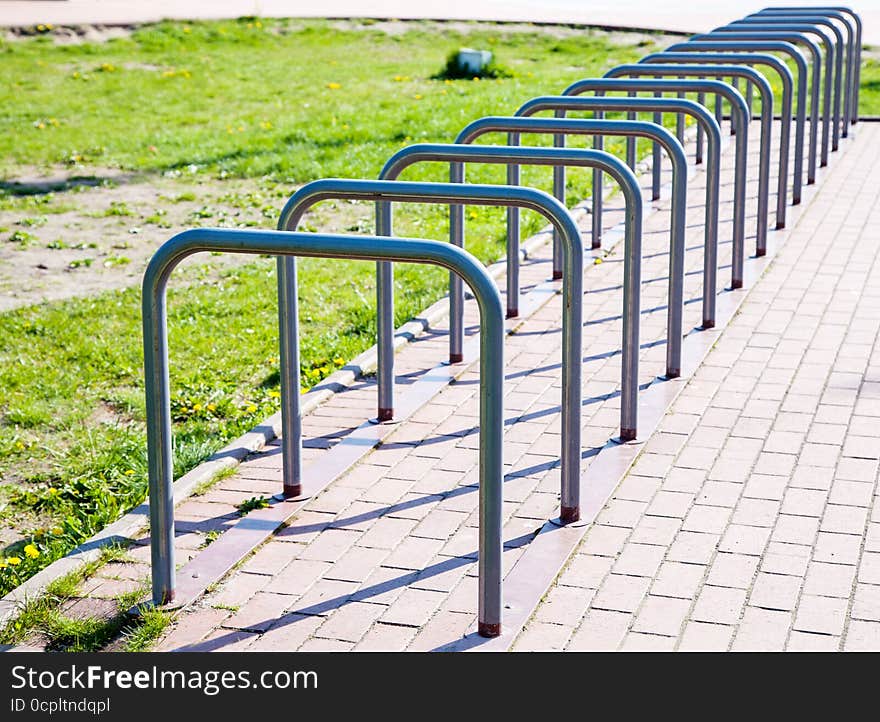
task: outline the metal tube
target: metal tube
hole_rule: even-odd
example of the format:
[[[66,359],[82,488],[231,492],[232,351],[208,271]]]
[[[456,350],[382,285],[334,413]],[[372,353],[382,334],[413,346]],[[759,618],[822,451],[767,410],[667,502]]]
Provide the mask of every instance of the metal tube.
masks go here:
[[[330,198],[444,204],[456,203],[472,205],[520,206],[539,212],[559,229],[564,242],[563,315],[562,424],[562,520],[576,521],[578,512],[581,435],[581,371],[583,268],[583,252],[578,229],[570,214],[558,201],[542,191],[520,187],[406,182],[389,180],[370,181],[329,179],[307,184],[290,198],[283,209],[279,223],[280,230],[295,230],[304,212],[314,204]],[[490,162],[507,163],[511,160],[534,162],[537,157],[544,157],[548,166],[558,159],[558,154],[569,154],[598,163],[603,163],[617,171],[623,165],[611,156],[586,151],[526,148],[431,145],[419,159],[424,160]],[[389,160],[382,172],[384,178],[395,177],[418,156],[405,148]],[[286,373],[282,348],[282,376]],[[393,364],[393,357],[385,361],[389,366]],[[628,177],[628,182],[634,182],[630,173]],[[640,232],[640,225],[631,232]]]
[[[672,220],[671,224],[669,301],[667,319],[668,338],[666,371],[667,377],[674,378],[680,376],[683,303],[684,261],[686,225],[687,162],[684,150],[674,137],[664,127],[639,121],[622,121],[606,120],[511,117],[486,117],[473,122],[463,129],[456,140],[460,143],[469,143],[485,133],[501,131],[515,131],[519,133],[589,134],[604,135],[622,135],[628,137],[644,137],[654,139],[662,144],[671,158],[673,169]]]
[[[289,256],[279,256],[277,260],[277,279],[279,314],[279,359],[281,394],[280,400],[283,432],[280,441],[282,457],[285,461],[282,476],[282,493],[285,498],[292,498],[302,494],[302,428],[300,408],[300,356],[298,334],[298,293],[297,270],[295,259]],[[382,324],[382,318],[377,318],[378,323]]]
[[[736,22],[713,30],[711,34],[729,34],[739,38],[764,36],[782,39],[791,38],[788,42],[799,42],[809,49],[814,59],[812,87],[812,118],[816,119],[818,101],[819,85],[822,84],[822,134],[820,156],[820,164],[823,168],[828,163],[829,140],[832,123],[831,104],[831,91],[833,83],[835,51],[832,38],[821,27],[804,24],[753,24]],[[824,58],[816,43],[808,39],[807,34],[812,34],[819,38],[825,48]],[[824,83],[817,68],[824,61]],[[811,123],[819,122],[811,119]]]
[[[727,84],[718,80],[688,80],[658,79],[663,73],[663,69],[657,70],[657,66],[627,65],[613,69],[600,79],[585,79],[577,81],[563,91],[563,96],[576,96],[588,92],[594,92],[598,95],[608,92],[632,89],[638,92],[668,91],[673,92],[679,89],[692,92],[701,89],[719,98],[724,97],[730,102],[732,116],[737,118],[741,126],[748,129],[749,121],[748,112],[742,95]],[[743,283],[745,236],[745,208],[748,143],[748,130],[735,138],[735,169],[733,235],[733,254],[731,274],[731,288],[741,288]],[[769,127],[772,122],[772,111],[762,107],[762,137],[759,168],[759,199],[763,197],[766,208],[769,191]],[[750,68],[743,67],[736,69],[764,81],[758,88],[764,93],[772,94],[767,83],[759,73]],[[708,66],[710,71],[704,74],[721,77],[729,71],[721,66]],[[766,236],[766,217],[762,225],[760,216],[758,222],[758,236],[763,231]],[[646,75],[655,77],[643,78],[628,78],[629,75]],[[594,208],[594,225],[596,220]]]
[[[556,96],[542,96],[526,102],[514,114],[519,117],[530,117],[542,111],[553,110],[557,118],[564,117],[567,111],[618,111],[633,108],[646,112],[653,111],[656,119],[654,123],[659,126],[663,111],[691,115],[708,138],[708,152],[705,221],[703,307],[703,328],[714,327],[715,317],[716,270],[720,182],[720,128],[712,115],[703,106],[686,99],[656,97],[660,93],[655,90],[655,98],[623,98]],[[654,145],[658,149],[661,143],[655,140]]]
[[[852,106],[855,96],[855,88],[854,83],[856,71],[855,65],[856,59],[854,48],[856,41],[855,29],[842,13],[827,9],[817,12],[812,8],[802,8],[796,11],[787,11],[763,10],[753,15],[760,17],[798,17],[805,16],[814,17],[818,15],[838,21],[845,27],[847,34],[846,53],[847,57],[846,86],[844,97],[844,107],[842,137],[848,137],[848,126],[852,124],[853,110]]]
[[[662,156],[660,144],[656,141],[652,143],[652,201],[660,200],[661,195],[661,184]],[[663,114],[657,110],[653,115],[653,122],[657,125],[662,125],[663,119]],[[655,92],[653,97],[660,99],[662,95],[660,92]],[[700,149],[700,141],[698,135],[698,145],[697,152],[699,155]],[[698,124],[698,132],[702,133],[702,125]],[[521,115],[518,111],[515,115]]]
[[[770,67],[779,73],[783,84],[782,103],[782,125],[780,147],[778,189],[776,209],[776,229],[785,228],[788,166],[792,100],[792,74],[784,64],[773,56],[768,54],[708,53],[664,53],[650,54],[642,59],[639,64],[665,64],[669,67],[677,63],[717,63],[721,65],[728,63],[746,65],[762,64]],[[756,246],[756,255],[761,256],[766,254],[766,234],[763,238],[759,237]],[[762,102],[772,101],[772,91],[762,98]]]
[[[830,19],[816,15],[794,15],[778,16],[770,14],[756,14],[737,20],[738,24],[768,24],[785,25],[791,23],[801,23],[825,26],[835,35],[835,67],[833,108],[834,120],[832,131],[832,152],[838,149],[840,134],[841,104],[841,90],[843,70],[843,47],[844,43],[842,33]]]
[[[201,228],[180,233],[161,246],[151,260],[144,275],[142,304],[145,359],[145,394],[146,400],[150,499],[153,600],[158,606],[174,599],[175,586],[172,448],[166,314],[166,285],[171,272],[182,259],[197,252],[222,252],[428,263],[442,266],[461,275],[472,289],[481,313],[479,517],[479,594],[478,633],[489,638],[501,634],[502,611],[503,391],[504,370],[503,353],[504,324],[501,297],[492,279],[477,259],[457,247],[433,241],[284,232]]]
[[[377,421],[381,423],[392,420],[394,415],[393,402],[393,391],[394,321],[393,264],[380,261],[377,265],[377,282],[376,286],[377,308],[383,310],[377,314],[377,390],[378,394],[377,413]],[[377,236],[388,237],[392,236],[391,217],[392,209],[388,202],[380,202],[376,204],[376,216],[375,227]],[[279,296],[279,302],[285,307],[289,308]],[[457,279],[461,279],[455,274],[450,274]],[[298,358],[295,367],[299,368]],[[284,347],[290,348],[287,342]]]
[[[759,212],[757,220],[757,243],[759,248],[767,242],[767,208],[770,191],[770,136],[773,120],[773,93],[767,80],[757,71],[746,66],[707,65],[691,66],[683,71],[680,65],[644,65],[643,64],[620,65],[607,72],[602,82],[614,82],[612,78],[648,76],[659,77],[681,73],[685,75],[721,77],[735,76],[751,79],[761,94],[761,142],[758,169],[758,210],[765,209],[763,213]],[[731,288],[742,288],[745,259],[745,170],[741,181],[734,185],[733,222],[733,248],[731,264]],[[742,95],[723,82],[714,81],[731,104],[732,116],[738,119],[742,132],[738,134],[736,149],[737,168],[745,168],[747,163],[748,139],[748,115]],[[564,95],[573,95],[591,87],[594,81],[582,80],[571,85],[564,91]],[[647,82],[651,81],[629,80],[624,82]],[[696,84],[702,81],[689,81]]]
[[[782,32],[750,32],[715,31],[707,34],[693,36],[691,40],[702,42],[730,41],[735,42],[748,41],[757,42],[775,40],[793,44],[798,43],[807,49],[811,55],[810,111],[810,131],[808,145],[807,184],[815,183],[818,153],[819,103],[819,91],[821,83],[821,52],[817,44],[808,38],[804,33]],[[806,65],[801,66],[800,61],[794,58],[801,71],[798,81],[798,98],[797,115],[801,120],[797,131],[800,135],[803,145],[804,123],[807,89],[806,76]],[[799,203],[801,198],[802,163],[803,159],[800,155],[801,163],[795,158],[795,182],[794,193],[795,203]],[[829,128],[830,118],[825,117],[825,127]],[[794,145],[798,146],[797,137]]]

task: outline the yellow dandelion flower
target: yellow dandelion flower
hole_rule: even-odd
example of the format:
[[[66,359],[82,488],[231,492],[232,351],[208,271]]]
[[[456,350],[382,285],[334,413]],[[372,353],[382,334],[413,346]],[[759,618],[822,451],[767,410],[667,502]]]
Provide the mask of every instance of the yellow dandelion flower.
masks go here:
[[[5,569],[8,567],[7,562],[5,558],[0,557],[0,570]]]
[[[258,29],[263,27],[262,23],[260,21],[256,21],[255,23],[255,27],[258,28]]]
[[[257,409],[257,407],[255,405],[251,404],[246,409],[248,413],[252,413],[256,411]]]
[[[327,89],[336,90],[341,89],[342,85],[336,82],[331,82],[326,85]]]
[[[48,494],[53,497],[58,495],[60,493],[58,489],[51,486],[48,490]]]
[[[593,260],[594,265],[599,265],[603,263],[603,259],[598,257]]]
[[[271,122],[269,121],[262,121],[261,123],[261,127],[265,130],[269,130],[273,127]]]
[[[189,34],[191,31],[190,27],[186,26],[184,26],[183,29],[182,29],[185,34]]]
[[[17,556],[7,557],[6,562],[11,566],[16,566],[20,565],[22,560],[18,557]]]
[[[207,408],[208,411],[212,411],[212,412],[216,410],[216,404],[212,403],[209,403],[206,408]]]
[[[280,396],[280,391],[273,390],[269,390],[268,395],[272,398],[279,398]]]
[[[345,364],[345,359],[341,357],[338,357],[333,360],[336,365],[340,365],[340,366]]]
[[[135,474],[135,471],[131,469],[129,469],[124,472],[126,476],[131,476]]]
[[[196,404],[194,404],[193,409],[194,412],[197,412],[201,410],[202,409],[202,405],[198,403]]]
[[[63,528],[59,526],[55,526],[50,529],[50,533],[57,535],[63,534]]]
[[[33,544],[29,544],[24,547],[23,551],[26,557],[32,559],[38,557],[40,553],[36,546]]]
[[[415,100],[420,100],[424,97],[420,94],[415,94],[414,97]]]

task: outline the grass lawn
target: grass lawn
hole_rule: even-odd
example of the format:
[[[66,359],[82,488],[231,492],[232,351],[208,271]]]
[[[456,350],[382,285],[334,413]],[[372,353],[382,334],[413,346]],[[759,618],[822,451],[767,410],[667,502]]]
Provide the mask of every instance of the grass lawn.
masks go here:
[[[226,22],[156,24],[101,42],[60,43],[51,30],[32,38],[0,41],[4,83],[0,87],[0,210],[17,218],[12,226],[0,229],[0,242],[16,250],[39,246],[48,255],[64,245],[64,236],[49,243],[39,238],[38,226],[77,207],[76,185],[61,181],[53,193],[17,183],[22,176],[43,172],[114,180],[107,185],[178,179],[181,197],[197,205],[185,225],[255,225],[272,228],[284,200],[299,184],[321,177],[375,177],[392,152],[415,141],[450,142],[465,124],[484,115],[508,115],[531,96],[558,93],[570,83],[662,48],[653,38],[568,28],[534,29],[487,24],[369,23],[240,19]],[[130,286],[95,296],[26,306],[0,314],[0,524],[15,541],[0,558],[0,595],[144,499],[146,483],[139,289]],[[177,475],[184,472],[277,408],[278,386],[274,261],[266,259],[209,273],[192,266],[180,271],[170,285],[169,320]],[[300,265],[303,377],[309,387],[374,342],[373,264],[307,260]],[[397,266],[397,323],[403,322],[444,293],[447,274],[422,267]],[[443,67],[447,53],[463,45],[492,49],[509,78],[449,81],[431,78]],[[503,210],[469,210],[467,247],[486,262],[503,255]],[[400,234],[443,239],[447,234],[445,208],[402,206],[396,215]],[[99,215],[162,230],[163,238],[182,228],[164,221],[164,207],[141,213],[115,201]],[[355,219],[344,203],[323,216],[336,230],[370,231],[369,208]],[[863,73],[863,113],[880,107],[880,66],[872,60]],[[589,195],[589,172],[571,171],[566,194],[572,203]],[[446,180],[446,167],[430,164],[407,170],[406,179]],[[503,167],[473,167],[469,181],[504,182]],[[550,190],[550,170],[525,168],[522,182]],[[251,191],[222,193],[226,183],[250,182]],[[525,233],[543,225],[535,215],[524,214]],[[212,205],[200,204],[200,189],[212,188]],[[247,222],[228,209],[253,210]],[[501,136],[489,136],[482,142],[504,142]]]

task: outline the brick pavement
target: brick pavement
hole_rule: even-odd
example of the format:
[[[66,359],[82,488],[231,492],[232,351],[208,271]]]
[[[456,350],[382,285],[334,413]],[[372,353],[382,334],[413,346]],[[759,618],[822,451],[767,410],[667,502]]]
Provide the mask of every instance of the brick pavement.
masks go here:
[[[880,351],[875,344],[880,328],[880,225],[880,125],[861,126],[855,147],[831,166],[821,192],[810,202],[783,249],[692,379],[553,587],[514,646],[516,650],[556,649],[803,650],[860,650],[880,648],[880,503],[876,494],[880,428]]]
[[[473,627],[476,597],[476,369],[468,366],[458,380],[396,429],[392,436],[363,462],[307,503],[296,518],[201,601],[183,614],[158,649],[436,649],[457,641]],[[713,378],[702,369],[690,383],[661,431],[650,439],[641,458],[584,543],[598,550],[577,554],[516,644],[518,648],[560,648],[578,635],[610,642],[619,632],[647,637],[653,623],[672,635],[675,615],[687,614],[682,599],[658,595],[643,611],[641,605],[654,576],[673,589],[682,584],[674,573],[693,576],[692,586],[702,583],[695,575],[696,561],[710,559],[709,541],[718,542],[727,507],[684,497],[685,491],[659,489],[665,483],[696,486],[700,473],[690,466],[709,463],[711,448],[693,445],[691,465],[672,466],[673,456],[688,435],[674,432],[694,426],[700,390],[714,390]],[[509,571],[545,520],[556,515],[558,478],[560,301],[558,296],[528,319],[507,342],[505,411],[510,422],[505,437],[505,564]],[[616,429],[618,410],[621,262],[619,251],[588,267],[585,279],[584,472]],[[650,385],[663,370],[668,216],[664,201],[645,224],[641,383]],[[258,455],[201,500],[186,501],[178,510],[178,519],[192,522],[198,531],[230,523],[217,505],[232,504],[238,496],[276,491],[279,481],[277,454]],[[685,329],[693,329],[700,321],[702,217],[702,173],[691,182]],[[345,408],[352,424],[372,410],[374,389],[366,383],[328,403],[322,414],[307,417],[307,432],[319,439],[341,434],[333,403]],[[400,352],[401,368],[425,368],[427,357],[442,357],[446,338],[432,334]],[[547,276],[547,258],[540,254],[523,269],[527,283],[535,284]],[[712,478],[711,499],[731,499],[730,480]],[[670,567],[660,542],[671,535],[675,545],[675,565]],[[769,475],[785,461],[770,455],[760,473]],[[722,245],[721,265],[729,268],[729,242]],[[730,222],[722,223],[721,239],[730,238]],[[630,631],[636,610],[646,619]],[[717,431],[697,433],[698,438],[717,439]],[[330,444],[316,444],[316,462]],[[622,553],[634,527],[632,550]],[[573,569],[579,585],[565,583]],[[668,520],[681,515],[680,529]],[[728,201],[721,216],[731,215]],[[648,502],[659,511],[648,515]]]

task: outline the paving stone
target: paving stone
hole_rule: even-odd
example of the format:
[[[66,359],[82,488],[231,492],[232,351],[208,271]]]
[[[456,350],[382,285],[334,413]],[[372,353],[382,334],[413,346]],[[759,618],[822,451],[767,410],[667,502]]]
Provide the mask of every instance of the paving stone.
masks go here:
[[[598,589],[606,575],[609,573],[614,562],[613,558],[582,554],[577,554],[560,576],[558,584],[589,589]]]
[[[770,610],[790,611],[794,610],[797,603],[798,596],[803,580],[798,577],[761,572],[757,575],[749,599],[749,605]]]
[[[654,578],[665,554],[665,547],[643,544],[630,543],[622,551],[613,567],[613,572],[618,574]]]
[[[650,584],[650,579],[639,577],[625,576],[611,573],[605,580],[593,599],[592,607],[609,611],[635,612],[645,595]]]
[[[846,614],[847,604],[846,600],[827,597],[805,595],[801,597],[798,607],[793,628],[793,630],[838,636],[842,635]]]
[[[636,616],[632,629],[635,632],[642,632],[657,635],[662,635],[674,638],[679,636],[690,607],[690,600],[649,595],[644,601]]]
[[[788,651],[813,652],[834,652],[838,651],[840,640],[838,637],[794,631],[790,634],[786,649]]]
[[[721,624],[734,624],[738,622],[746,597],[746,592],[742,590],[705,585],[701,590],[691,615],[691,620]]]
[[[398,599],[389,606],[381,618],[381,622],[419,627],[425,625],[430,618],[446,597],[443,593],[409,588],[404,590]]]
[[[678,648],[680,651],[703,652],[726,651],[729,647],[734,631],[733,627],[716,624],[697,622],[691,622],[687,623]]]
[[[632,620],[632,614],[595,609],[591,609],[580,626],[571,638],[566,649],[572,651],[608,651],[617,649],[623,640]]]
[[[732,651],[782,651],[785,647],[792,618],[792,613],[783,611],[777,611],[749,606],[745,611],[743,618],[736,632],[732,647]]]
[[[848,628],[843,647],[845,651],[871,651],[875,652],[880,650],[880,623],[854,620],[850,624]]]
[[[314,636],[319,637],[356,643],[362,639],[372,625],[387,609],[384,605],[361,602],[349,602],[332,613],[314,632]]]

